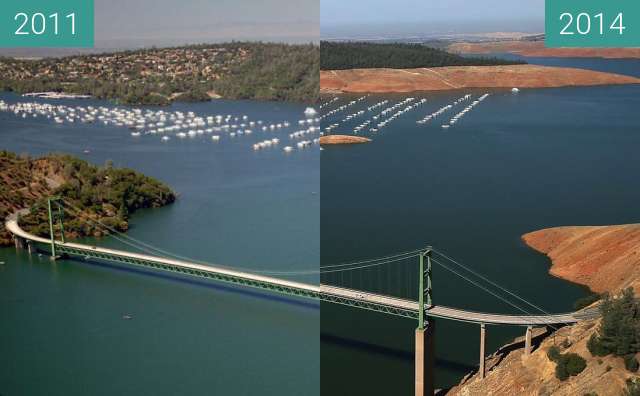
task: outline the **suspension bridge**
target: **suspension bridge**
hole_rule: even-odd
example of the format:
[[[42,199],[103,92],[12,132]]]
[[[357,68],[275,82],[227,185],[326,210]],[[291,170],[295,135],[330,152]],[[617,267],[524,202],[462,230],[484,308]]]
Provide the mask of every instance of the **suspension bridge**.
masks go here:
[[[14,213],[5,220],[6,229],[12,233],[17,248],[25,248],[31,253],[43,251],[51,255],[52,259],[63,257],[112,262],[210,279],[216,281],[297,298],[308,299],[336,304],[417,320],[418,324],[415,335],[416,349],[415,373],[416,395],[433,395],[434,339],[434,318],[438,318],[475,324],[480,326],[480,353],[479,374],[484,377],[486,325],[502,325],[521,326],[525,328],[525,355],[530,354],[532,349],[532,331],[534,326],[552,327],[574,323],[598,316],[595,309],[559,314],[551,314],[493,282],[441,252],[429,247],[385,257],[321,267],[317,270],[300,271],[278,270],[263,271],[205,263],[171,253],[123,234],[97,220],[89,218],[70,203],[57,198],[48,199],[50,238],[44,238],[25,231],[19,226],[19,218],[24,211]],[[502,314],[477,312],[433,304],[432,267],[434,263],[462,278],[519,310],[522,314]],[[69,242],[65,241],[64,224],[63,220],[66,212],[92,225],[108,231],[112,237],[142,253],[114,249]],[[445,261],[455,264],[518,300],[518,304],[512,302],[448,265]],[[395,287],[389,287],[388,280],[398,267],[391,264],[408,261],[412,264],[403,281],[393,282]],[[321,282],[316,285],[283,279],[288,276],[320,274]],[[369,279],[359,288],[354,288],[354,273],[360,273],[360,280]],[[534,309],[539,315],[521,307],[522,303]],[[400,284],[406,284],[404,292],[398,292]]]

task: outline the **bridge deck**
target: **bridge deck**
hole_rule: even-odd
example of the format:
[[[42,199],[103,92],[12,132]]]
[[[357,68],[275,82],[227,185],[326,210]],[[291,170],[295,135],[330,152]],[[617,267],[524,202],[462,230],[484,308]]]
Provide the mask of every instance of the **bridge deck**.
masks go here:
[[[418,302],[356,290],[321,284],[313,285],[243,272],[214,266],[198,264],[161,257],[75,243],[64,243],[57,241],[56,247],[60,252],[79,257],[86,257],[142,266],[184,274],[210,278],[216,280],[278,293],[313,299],[410,318],[418,319]],[[531,315],[507,315],[476,312],[435,305],[426,309],[426,314],[433,317],[475,323],[514,325],[526,326],[531,325],[546,325],[574,323],[582,319],[593,318],[596,314],[593,310],[574,313],[535,316]],[[5,226],[11,233],[20,238],[42,244],[50,244],[50,240],[33,235],[21,229],[17,221],[18,212],[7,218]]]

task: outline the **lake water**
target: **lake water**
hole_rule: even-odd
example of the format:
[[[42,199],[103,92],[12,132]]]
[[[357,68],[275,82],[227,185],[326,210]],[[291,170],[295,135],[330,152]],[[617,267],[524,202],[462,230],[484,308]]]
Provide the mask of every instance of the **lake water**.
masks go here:
[[[475,99],[486,92],[492,94],[449,129],[441,128],[461,107],[421,126],[415,122],[468,92],[459,92],[369,96],[366,100],[323,120],[323,126],[341,122],[333,133],[351,133],[354,126],[372,116],[371,112],[342,124],[343,117],[385,99],[392,105],[409,96],[428,99],[428,103],[403,115],[377,133],[359,132],[374,141],[363,145],[325,148],[321,155],[321,259],[322,265],[405,251],[431,245],[549,312],[566,312],[587,290],[548,275],[549,260],[526,247],[519,237],[527,232],[553,226],[633,223],[640,221],[636,208],[640,198],[638,178],[640,137],[637,110],[640,106],[640,86],[600,87],[522,90],[517,96],[508,91],[470,91]],[[412,395],[413,389],[413,332],[417,324],[409,320],[340,307],[322,303],[321,381],[324,394]],[[479,326],[438,320],[436,344],[437,365],[436,382],[439,387],[450,387],[478,364]],[[437,304],[489,312],[518,312],[513,308],[434,264],[434,299]],[[487,330],[487,353],[515,337],[524,335],[524,329],[489,326]],[[605,70],[606,60],[552,60],[555,64],[598,67]],[[612,61],[611,71],[638,71],[637,61]],[[345,97],[325,109],[330,110],[358,97]]]
[[[7,262],[0,269],[0,395],[112,395],[117,394],[188,395],[282,395],[319,394],[319,304],[275,299],[268,295],[244,292],[209,281],[134,270],[123,266],[67,261],[49,262],[47,257],[31,256],[11,248],[0,249],[1,260]],[[292,142],[288,136],[303,118],[304,105],[222,100],[208,103],[171,105],[165,111],[192,111],[199,115],[229,114],[269,123],[291,122],[291,127],[230,138],[226,135],[216,144],[208,135],[162,142],[157,134],[132,138],[130,129],[92,124],[57,124],[43,118],[21,119],[10,113],[0,113],[0,148],[35,155],[51,152],[70,153],[100,165],[111,159],[116,166],[130,167],[167,183],[180,195],[176,203],[165,208],[137,213],[132,217],[129,235],[174,253],[204,261],[259,270],[296,270],[317,269],[319,260],[319,155],[318,146],[285,154],[281,147]],[[280,137],[280,147],[254,152],[251,145],[266,138]],[[115,106],[107,102],[64,100],[52,102],[72,106]],[[6,92],[0,98],[9,103],[31,101]],[[91,243],[130,249],[108,238]],[[317,277],[294,278],[303,282],[317,283]],[[123,315],[132,315],[132,320],[123,320]]]

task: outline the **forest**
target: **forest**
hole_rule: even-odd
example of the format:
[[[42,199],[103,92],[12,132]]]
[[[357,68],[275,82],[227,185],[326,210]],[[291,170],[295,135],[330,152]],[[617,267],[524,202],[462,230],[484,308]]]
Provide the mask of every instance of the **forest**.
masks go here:
[[[335,42],[322,41],[320,45],[320,70],[337,70],[363,68],[396,68],[400,69],[409,68],[456,66],[481,66],[500,65],[523,64],[523,61],[512,61],[491,57],[465,57],[450,53],[444,50],[430,47],[420,44],[391,43]]]

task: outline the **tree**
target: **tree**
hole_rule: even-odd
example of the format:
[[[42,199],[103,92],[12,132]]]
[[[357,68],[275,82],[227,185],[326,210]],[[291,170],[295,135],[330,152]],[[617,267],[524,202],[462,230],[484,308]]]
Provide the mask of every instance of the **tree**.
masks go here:
[[[602,316],[602,321],[598,329],[597,334],[592,335],[587,344],[589,351],[595,356],[605,356],[611,354],[618,356],[623,356],[633,354],[640,352],[640,304],[635,300],[634,292],[632,288],[625,289],[619,298],[614,299],[607,295],[603,301],[600,308]]]

